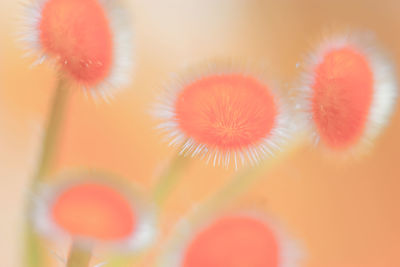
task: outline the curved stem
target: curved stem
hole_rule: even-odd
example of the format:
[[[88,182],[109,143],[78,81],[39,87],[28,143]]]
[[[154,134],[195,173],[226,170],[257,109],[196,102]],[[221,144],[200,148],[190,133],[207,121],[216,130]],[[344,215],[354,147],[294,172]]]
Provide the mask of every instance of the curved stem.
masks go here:
[[[198,209],[194,215],[195,219],[205,217],[208,213],[212,213],[217,211],[229,203],[233,199],[237,197],[245,192],[260,179],[264,176],[262,174],[271,167],[266,164],[258,166],[254,167],[251,167],[241,171],[233,176],[222,188],[202,204],[200,209]]]
[[[182,155],[178,152],[171,161],[168,167],[161,175],[155,187],[153,197],[155,201],[158,205],[162,205],[166,199],[173,188],[178,182],[182,172],[188,164],[190,162],[190,158],[186,157]]]
[[[70,250],[68,258],[66,267],[87,267],[89,266],[92,255],[92,250],[91,246],[81,244],[80,242],[75,240],[72,244]]]
[[[56,152],[56,145],[60,130],[61,123],[63,118],[68,97],[69,90],[67,80],[60,78],[54,95],[48,116],[46,128],[42,143],[41,153],[39,157],[38,165],[31,184],[30,190],[33,191],[38,184],[46,178],[51,168]],[[32,225],[28,222],[25,227],[26,249],[26,266],[35,267],[43,267],[43,261],[41,257],[42,247],[34,230]],[[28,196],[27,211],[29,217],[31,214],[33,198],[31,195]]]
[[[202,206],[188,216],[189,220],[195,221],[208,215],[218,211],[228,204],[230,201],[244,193],[263,178],[263,174],[266,173],[278,163],[283,161],[287,157],[296,152],[302,145],[303,138],[301,137],[292,141],[292,145],[287,147],[287,151],[273,159],[271,159],[254,167],[250,167],[239,172],[232,177],[224,186],[201,205]]]
[[[51,168],[56,153],[56,145],[59,135],[67,101],[69,92],[67,80],[60,78],[56,89],[48,119],[45,134],[42,143],[42,148],[41,153],[39,159],[38,167],[33,181],[33,185],[43,180],[46,176]]]

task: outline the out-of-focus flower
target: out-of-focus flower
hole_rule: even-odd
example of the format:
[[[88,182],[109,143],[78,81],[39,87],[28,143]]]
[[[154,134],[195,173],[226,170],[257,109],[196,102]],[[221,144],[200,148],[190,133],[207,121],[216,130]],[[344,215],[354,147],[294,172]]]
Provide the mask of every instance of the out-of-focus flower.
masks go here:
[[[127,15],[122,7],[118,6],[117,1],[103,0],[36,0],[28,4],[24,19],[25,29],[22,37],[28,44],[30,50],[40,54],[38,63],[43,62],[46,58],[53,60],[65,76],[85,88],[90,90],[92,94],[105,97],[112,93],[109,88],[115,89],[128,84],[132,62],[132,55],[131,33],[128,27]]]
[[[293,267],[298,266],[301,255],[300,251],[294,241],[288,239],[282,231],[272,223],[258,215],[240,214],[234,214],[219,217],[196,230],[190,230],[185,232],[178,245],[172,248],[159,262],[160,267],[166,266],[173,267],[232,267],[241,266],[264,267]]]
[[[78,175],[68,182],[63,182],[55,186],[44,188],[38,193],[32,214],[35,226],[38,232],[55,239],[63,239],[63,237],[70,237],[76,242],[87,244],[99,243],[117,246],[129,250],[136,251],[148,246],[154,238],[155,228],[154,214],[146,203],[136,194],[126,188],[121,189],[98,175],[89,173]]]
[[[252,75],[240,72],[211,70],[178,83],[161,98],[156,109],[156,116],[162,120],[158,128],[166,131],[171,145],[183,145],[182,153],[196,155],[200,155],[213,163],[228,166],[232,159],[237,168],[238,163],[244,164],[247,160],[255,164],[267,155],[271,155],[286,142],[289,135],[287,110],[271,85]]]
[[[377,137],[383,127],[388,123],[390,116],[393,112],[397,97],[397,84],[393,68],[389,61],[376,46],[372,44],[371,37],[366,35],[343,34],[331,37],[325,40],[313,53],[306,64],[305,77],[299,91],[298,104],[306,117],[307,125],[311,126],[315,141],[321,141],[329,150],[339,152],[360,152],[360,149]]]

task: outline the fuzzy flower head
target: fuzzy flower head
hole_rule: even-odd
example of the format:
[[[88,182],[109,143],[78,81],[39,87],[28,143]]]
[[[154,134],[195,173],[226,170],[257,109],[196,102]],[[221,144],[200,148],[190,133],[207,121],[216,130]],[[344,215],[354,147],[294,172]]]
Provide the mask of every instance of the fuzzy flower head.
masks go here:
[[[97,243],[112,244],[132,250],[140,249],[145,246],[153,239],[154,229],[153,215],[136,196],[111,185],[110,183],[89,178],[84,178],[42,190],[38,195],[33,215],[34,222],[37,230],[53,238],[70,237],[76,240],[80,240],[86,243]]]
[[[306,115],[310,120],[316,141],[320,141],[332,151],[346,151],[359,152],[360,148],[372,141],[380,132],[389,120],[390,116],[393,112],[397,97],[397,83],[394,75],[394,71],[388,60],[373,45],[367,45],[371,42],[367,36],[357,37],[350,35],[338,36],[327,39],[312,56],[307,68],[303,86],[300,90],[300,105]]]
[[[221,164],[228,166],[231,159],[233,158],[236,168],[239,160],[242,164],[248,161],[255,164],[266,155],[271,154],[282,146],[288,136],[287,117],[284,106],[276,93],[270,85],[254,76],[237,72],[218,72],[210,71],[182,82],[169,91],[167,96],[162,98],[158,107],[156,115],[163,120],[159,127],[167,131],[171,144],[184,146],[182,152],[205,157],[208,161],[212,160],[214,165]]]
[[[296,243],[288,238],[279,227],[258,215],[248,214],[231,214],[229,215],[219,216],[198,229],[194,231],[188,231],[187,236],[183,236],[177,244],[160,259],[159,266],[178,267],[245,267],[249,266],[256,267],[294,267],[299,266],[299,262],[302,257]]]
[[[130,71],[131,50],[130,43],[130,33],[127,27],[126,15],[122,8],[118,7],[116,1],[104,0],[38,0],[27,5],[27,30],[22,37],[28,42],[29,46],[41,54],[39,62],[47,58],[54,60],[64,74],[71,80],[82,86],[102,95],[110,93],[104,89],[117,88],[126,84],[128,75]]]

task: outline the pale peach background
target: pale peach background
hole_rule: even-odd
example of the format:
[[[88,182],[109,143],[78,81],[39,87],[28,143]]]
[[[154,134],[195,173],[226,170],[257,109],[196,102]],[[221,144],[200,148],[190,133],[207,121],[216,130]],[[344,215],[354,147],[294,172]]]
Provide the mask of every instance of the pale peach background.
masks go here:
[[[175,152],[161,142],[148,111],[155,97],[169,77],[187,66],[215,58],[225,58],[265,65],[271,77],[290,88],[299,73],[295,67],[309,49],[313,40],[318,39],[326,28],[347,27],[373,30],[396,62],[400,64],[400,2],[385,0],[263,0],[132,0],[126,2],[133,15],[132,20],[136,34],[136,68],[132,85],[117,96],[111,104],[98,104],[78,92],[73,93],[63,131],[60,155],[57,161],[57,169],[84,166],[109,170],[141,185],[145,191],[150,191],[158,174]],[[398,161],[400,154],[400,115],[398,111],[368,157],[346,164],[337,164],[326,159],[317,150],[305,148],[290,156],[269,173],[261,183],[237,200],[237,205],[261,208],[283,223],[290,234],[298,239],[307,252],[304,267],[400,267],[400,168]],[[0,4],[0,176],[2,180],[0,188],[0,266],[18,266],[21,261],[21,228],[23,221],[23,201],[36,160],[44,118],[56,82],[54,70],[46,64],[29,69],[32,58],[22,59],[23,50],[16,40],[18,20],[23,15],[18,1],[2,0]],[[231,172],[195,161],[188,170],[182,182],[168,200],[162,219],[163,231],[168,231],[183,214],[189,211],[193,205],[217,190],[230,176]]]

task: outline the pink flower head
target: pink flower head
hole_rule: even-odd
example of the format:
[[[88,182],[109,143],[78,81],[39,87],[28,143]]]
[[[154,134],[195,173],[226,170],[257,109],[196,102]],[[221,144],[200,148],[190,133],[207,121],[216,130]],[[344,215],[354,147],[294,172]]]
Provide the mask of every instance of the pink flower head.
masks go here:
[[[139,250],[146,246],[153,240],[154,232],[154,216],[148,205],[135,193],[130,190],[120,188],[92,173],[78,175],[75,179],[44,188],[39,192],[33,212],[34,225],[38,231],[52,238],[58,239],[67,237],[87,243],[94,243],[111,244],[131,250]]]
[[[383,127],[388,123],[390,116],[393,112],[397,96],[397,84],[392,65],[375,46],[368,45],[371,41],[365,38],[357,37],[350,35],[335,36],[322,43],[312,56],[310,61],[306,67],[306,77],[299,91],[299,99],[300,105],[312,126],[316,141],[320,141],[328,148],[333,151],[349,151],[356,152],[366,144],[375,139]]]
[[[131,66],[131,43],[130,32],[127,28],[126,13],[115,3],[118,1],[104,0],[38,0],[28,5],[28,13],[26,14],[27,28],[24,38],[34,50],[38,51],[41,55],[39,63],[48,58],[53,59],[64,74],[71,80],[86,88],[90,89],[93,94],[98,94],[105,96],[111,92],[105,90],[110,88],[117,88],[127,83]]]
[[[243,164],[247,160],[254,164],[266,156],[272,154],[286,143],[289,133],[287,112],[281,100],[271,85],[256,77],[249,74],[243,74],[239,72],[216,72],[212,71],[182,82],[169,91],[167,95],[161,99],[156,114],[162,121],[159,128],[166,130],[172,145],[183,145],[182,152],[186,154],[199,155],[213,161],[214,165],[219,164],[227,166],[232,158],[237,168],[239,160]]]
[[[231,267],[243,266],[262,267],[294,267],[298,266],[302,256],[297,244],[288,238],[279,227],[269,221],[254,215],[243,214],[228,215],[220,216],[209,222],[197,229],[185,229],[183,225],[177,230],[184,232],[182,236],[178,234],[178,238],[169,244],[169,248],[159,261],[158,266],[163,267]]]

